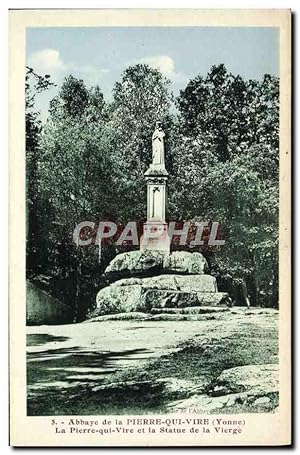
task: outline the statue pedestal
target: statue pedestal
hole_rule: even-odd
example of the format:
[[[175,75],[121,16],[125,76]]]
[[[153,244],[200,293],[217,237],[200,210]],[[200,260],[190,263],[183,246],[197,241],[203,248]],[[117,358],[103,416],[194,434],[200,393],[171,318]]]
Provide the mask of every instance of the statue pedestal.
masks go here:
[[[170,253],[170,240],[168,234],[168,225],[165,220],[166,214],[166,206],[167,194],[166,187],[168,175],[164,165],[151,164],[149,168],[144,174],[147,182],[147,221],[144,225],[143,234],[140,241],[140,251],[148,250],[166,252]]]
[[[170,253],[170,239],[168,233],[168,225],[166,221],[167,189],[168,172],[165,167],[164,152],[164,133],[161,128],[161,123],[157,121],[157,127],[152,137],[153,149],[153,159],[148,169],[144,174],[147,185],[147,222],[144,224],[143,235],[140,240],[140,251],[146,250]]]
[[[144,233],[140,240],[140,250],[143,251],[148,250],[165,252],[170,253],[170,239],[168,233],[168,224],[166,223],[152,221],[148,221],[144,224],[143,233]]]
[[[144,174],[146,179],[147,185],[147,222],[153,222],[163,224],[165,223],[166,211],[166,206],[167,194],[166,187],[168,176],[168,174],[165,168],[161,166],[150,165],[149,169]]]

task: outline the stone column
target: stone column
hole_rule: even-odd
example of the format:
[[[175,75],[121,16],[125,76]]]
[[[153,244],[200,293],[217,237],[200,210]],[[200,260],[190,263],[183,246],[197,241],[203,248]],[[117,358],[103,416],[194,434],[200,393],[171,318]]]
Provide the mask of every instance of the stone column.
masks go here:
[[[154,221],[165,222],[166,212],[166,187],[167,177],[161,177],[158,178],[154,177],[150,177],[146,179],[147,181],[147,197],[148,201],[147,208],[147,221]]]
[[[143,235],[141,239],[140,248],[142,250],[152,250],[168,252],[170,251],[170,242],[168,234],[168,226],[166,222],[167,185],[168,173],[165,167],[164,154],[164,141],[163,143],[164,134],[160,125],[159,129],[157,128],[153,134],[153,149],[152,162],[149,168],[145,173],[145,177],[147,186],[147,221],[144,225]]]

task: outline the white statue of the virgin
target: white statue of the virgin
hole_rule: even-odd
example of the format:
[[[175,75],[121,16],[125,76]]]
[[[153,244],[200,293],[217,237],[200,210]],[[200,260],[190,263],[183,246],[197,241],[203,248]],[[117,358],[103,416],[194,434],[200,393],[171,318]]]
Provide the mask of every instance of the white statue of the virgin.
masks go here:
[[[152,136],[152,164],[160,165],[164,166],[165,162],[164,151],[164,140],[165,134],[163,130],[162,131],[162,126],[161,122],[156,122],[155,130]]]

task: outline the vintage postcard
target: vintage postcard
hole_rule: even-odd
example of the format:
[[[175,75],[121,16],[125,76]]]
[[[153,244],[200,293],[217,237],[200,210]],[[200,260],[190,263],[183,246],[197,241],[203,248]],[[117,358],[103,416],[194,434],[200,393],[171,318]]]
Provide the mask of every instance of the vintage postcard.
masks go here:
[[[10,445],[15,446],[272,446],[291,444],[291,86],[291,12],[287,10],[10,10],[10,134]]]

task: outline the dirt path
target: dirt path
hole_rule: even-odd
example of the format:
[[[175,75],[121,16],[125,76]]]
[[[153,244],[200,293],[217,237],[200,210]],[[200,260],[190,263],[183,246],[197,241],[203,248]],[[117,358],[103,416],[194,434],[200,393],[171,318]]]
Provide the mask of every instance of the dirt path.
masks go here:
[[[41,409],[38,403],[43,403],[46,412],[53,413],[52,400],[58,395],[63,398],[88,393],[100,385],[114,383],[121,377],[135,370],[142,372],[149,363],[159,361],[162,366],[169,357],[181,349],[183,345],[211,345],[212,340],[220,346],[225,345],[222,341],[231,337],[243,335],[244,328],[254,328],[253,334],[259,330],[269,336],[270,330],[276,329],[276,313],[271,310],[255,310],[235,309],[221,315],[216,320],[192,321],[107,321],[55,326],[33,326],[27,328],[27,369],[29,405],[34,415],[37,411],[33,409]],[[188,361],[187,367],[180,365],[183,370],[187,370],[191,362]],[[176,365],[170,364],[177,377]],[[193,352],[192,363],[198,354]],[[161,371],[160,375],[168,374],[160,367]]]
[[[100,322],[66,325],[29,327],[27,331],[28,339],[28,364],[36,363],[42,369],[44,365],[49,374],[41,380],[35,381],[28,386],[30,390],[54,387],[68,387],[77,386],[79,382],[102,381],[117,371],[132,367],[141,366],[141,362],[158,357],[176,350],[177,345],[202,333],[206,333],[207,321],[117,321]]]

